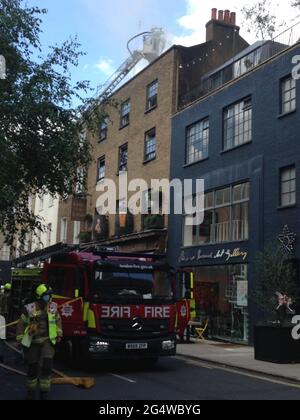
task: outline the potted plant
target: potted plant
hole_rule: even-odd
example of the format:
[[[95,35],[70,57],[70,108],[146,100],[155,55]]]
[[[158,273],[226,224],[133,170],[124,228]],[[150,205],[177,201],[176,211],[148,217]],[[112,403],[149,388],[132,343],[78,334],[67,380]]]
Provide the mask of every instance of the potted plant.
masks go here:
[[[277,363],[293,363],[300,362],[300,340],[294,340],[292,336],[292,330],[295,325],[291,322],[296,312],[299,290],[297,283],[297,261],[293,258],[280,247],[273,246],[267,248],[258,254],[256,259],[255,266],[256,277],[255,282],[255,290],[250,297],[260,309],[263,320],[256,325],[254,331],[254,339],[255,359],[260,360]]]
[[[80,242],[80,244],[88,243],[91,242],[91,232],[89,231],[87,232],[80,232],[78,236],[78,238]]]
[[[149,214],[147,215],[146,216],[145,214],[143,226],[144,224],[144,229],[162,229],[164,226],[164,219],[162,215],[158,214]]]

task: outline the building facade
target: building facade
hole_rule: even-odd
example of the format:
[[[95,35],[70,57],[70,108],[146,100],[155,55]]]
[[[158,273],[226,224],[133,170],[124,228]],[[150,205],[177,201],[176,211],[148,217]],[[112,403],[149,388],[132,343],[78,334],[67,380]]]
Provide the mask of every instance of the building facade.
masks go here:
[[[97,133],[88,132],[88,139],[93,147],[93,161],[89,168],[88,177],[87,213],[92,216],[92,240],[119,247],[124,250],[141,251],[160,249],[165,252],[166,244],[166,235],[167,217],[160,215],[140,215],[133,216],[129,211],[125,214],[112,214],[105,216],[100,216],[96,210],[97,200],[101,194],[101,184],[108,179],[112,180],[117,187],[117,195],[116,212],[122,211],[124,197],[119,191],[119,179],[126,174],[128,183],[137,178],[143,179],[149,187],[142,192],[147,200],[151,195],[151,178],[169,178],[171,122],[171,115],[175,112],[176,100],[177,54],[176,48],[172,48],[114,93],[111,99],[116,102],[118,106],[109,108],[109,116],[105,122],[101,124]],[[134,192],[128,192],[128,200]]]
[[[87,215],[90,222],[82,226],[89,232],[83,232],[83,239],[118,247],[127,251],[166,251],[168,215],[158,214],[147,214],[134,216],[130,213],[100,217],[96,209],[102,183],[108,178],[118,185],[121,174],[126,173],[128,183],[137,178],[142,179],[147,185],[143,191],[143,199],[149,208],[154,199],[151,187],[151,179],[170,179],[171,118],[182,104],[183,99],[178,95],[178,88],[185,98],[194,88],[199,76],[219,66],[248,45],[239,35],[239,29],[235,21],[235,14],[224,13],[216,20],[212,11],[212,18],[206,26],[206,42],[192,47],[173,46],[115,92],[111,98],[118,106],[109,108],[107,121],[101,122],[97,133],[87,133],[87,139],[93,146],[93,161],[88,172],[87,205]],[[117,213],[122,210],[124,198],[119,195],[116,208]],[[155,197],[159,208],[164,197]],[[135,193],[128,192],[128,200]],[[212,54],[208,55],[209,50],[213,50]]]
[[[210,88],[195,101],[173,117],[172,126],[171,178],[188,179],[204,179],[205,191],[204,210],[204,222],[196,226],[188,226],[188,215],[171,215],[169,222],[169,259],[173,266],[190,269],[195,275],[194,289],[197,317],[200,321],[208,319],[209,337],[237,342],[248,343],[252,341],[254,325],[258,315],[252,301],[248,299],[255,287],[255,259],[258,251],[277,240],[294,233],[300,235],[300,219],[297,207],[300,197],[298,178],[300,167],[300,152],[298,137],[300,127],[299,110],[300,84],[292,76],[293,69],[292,58],[300,53],[298,26],[298,35],[292,45],[285,42],[257,43],[201,80],[211,81]],[[300,258],[300,246],[295,243],[290,250],[296,258]],[[218,87],[214,82],[218,79]]]
[[[168,215],[158,214],[150,214],[150,206],[155,199],[161,211],[162,195],[155,198],[151,186],[151,179],[170,179],[171,133],[171,117],[189,101],[195,99],[203,90],[199,91],[198,81],[248,46],[247,42],[239,35],[239,28],[236,24],[235,13],[219,11],[213,8],[211,19],[206,26],[206,41],[193,47],[173,46],[158,57],[139,73],[124,84],[109,97],[115,105],[107,108],[107,120],[99,122],[97,131],[86,130],[85,138],[92,146],[92,163],[88,169],[86,186],[77,185],[71,197],[58,199],[51,211],[47,208],[48,197],[36,198],[35,213],[43,218],[47,231],[39,235],[35,242],[44,247],[53,244],[53,236],[57,242],[90,244],[94,243],[113,246],[126,251],[166,251]],[[142,179],[145,185],[141,195],[146,207],[146,214],[133,216],[129,211],[123,215],[124,197],[119,196],[117,187],[116,214],[100,215],[97,209],[97,202],[101,194],[100,190],[105,180],[110,179],[118,186],[119,180],[126,173],[128,183],[135,179]],[[129,191],[128,200],[135,193]]]

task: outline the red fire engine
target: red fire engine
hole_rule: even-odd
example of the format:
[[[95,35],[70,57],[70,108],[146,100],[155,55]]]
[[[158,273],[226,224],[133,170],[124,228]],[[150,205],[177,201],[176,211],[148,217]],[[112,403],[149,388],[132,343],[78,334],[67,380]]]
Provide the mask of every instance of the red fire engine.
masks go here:
[[[63,323],[64,338],[63,343],[64,348],[73,361],[95,359],[136,358],[154,361],[160,356],[176,355],[176,335],[182,335],[189,320],[189,307],[187,299],[182,299],[182,283],[186,285],[188,273],[181,272],[175,273],[166,262],[165,255],[121,253],[113,251],[91,249],[84,251],[72,251],[54,252],[44,265],[42,273],[42,281],[50,285],[54,293],[54,301],[58,304]]]

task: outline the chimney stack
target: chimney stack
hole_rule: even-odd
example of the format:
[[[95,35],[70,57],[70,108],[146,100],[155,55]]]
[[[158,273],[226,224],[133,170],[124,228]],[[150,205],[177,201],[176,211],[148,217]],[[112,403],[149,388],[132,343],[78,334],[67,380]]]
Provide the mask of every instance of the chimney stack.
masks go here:
[[[225,10],[224,16],[224,20],[226,23],[230,23],[230,10]]]
[[[231,12],[230,17],[230,22],[232,25],[236,25],[236,14],[235,12]]]
[[[219,21],[223,21],[224,19],[224,14],[223,10],[219,10],[218,13],[218,19]]]
[[[224,10],[217,10],[217,8],[212,8],[211,13],[211,19],[206,25],[206,41],[215,41],[219,42],[225,39],[231,38],[239,35],[239,28],[236,24],[236,13],[232,12],[228,9]]]

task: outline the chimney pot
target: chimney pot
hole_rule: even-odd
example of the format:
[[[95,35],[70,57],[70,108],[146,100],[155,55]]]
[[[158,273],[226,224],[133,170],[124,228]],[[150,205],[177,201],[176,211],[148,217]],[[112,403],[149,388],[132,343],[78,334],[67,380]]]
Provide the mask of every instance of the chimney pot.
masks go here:
[[[224,11],[223,10],[219,10],[218,13],[218,19],[219,21],[223,21],[224,19]]]
[[[212,20],[216,20],[217,18],[217,8],[213,8],[212,10],[212,14],[211,18]]]
[[[231,12],[230,17],[230,22],[232,25],[236,25],[236,14],[235,12]]]
[[[225,10],[224,15],[224,20],[226,23],[230,23],[230,10]]]

